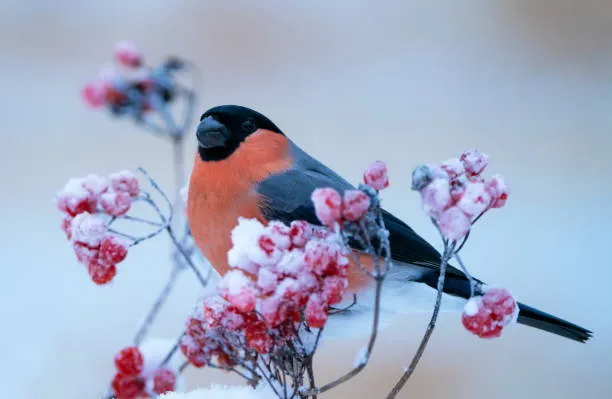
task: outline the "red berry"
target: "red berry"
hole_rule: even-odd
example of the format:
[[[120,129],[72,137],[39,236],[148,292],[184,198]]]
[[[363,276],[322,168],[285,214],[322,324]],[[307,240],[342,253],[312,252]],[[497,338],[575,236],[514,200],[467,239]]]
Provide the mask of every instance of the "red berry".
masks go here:
[[[123,169],[122,171],[109,175],[111,186],[114,191],[122,192],[126,192],[133,197],[137,196],[140,191],[139,182],[135,175],[129,171]]]
[[[440,165],[440,168],[446,172],[450,178],[451,182],[459,177],[465,173],[465,169],[463,164],[459,158],[452,158],[447,160]]]
[[[97,198],[93,195],[83,186],[84,180],[74,178],[69,180],[64,188],[58,193],[56,201],[59,210],[73,216],[86,212],[91,213],[95,213],[97,205]]]
[[[176,374],[172,371],[168,369],[159,369],[154,372],[153,377],[153,391],[157,394],[162,394],[174,391],[176,386]]]
[[[491,208],[500,208],[504,206],[508,198],[509,192],[508,186],[503,178],[499,175],[494,175],[491,180],[487,182],[484,189],[488,192],[492,199]]]
[[[90,194],[96,198],[107,191],[109,187],[109,183],[107,178],[103,177],[93,174],[88,174],[82,181],[82,185]]]
[[[86,84],[81,91],[81,95],[83,100],[88,107],[93,108],[99,108],[105,104],[107,92],[109,87],[106,81],[98,80],[100,81],[94,81]]]
[[[255,308],[255,300],[256,302],[255,292],[252,281],[240,270],[234,269],[225,274],[225,275],[218,284],[218,289],[221,296],[234,306],[241,312],[247,313],[251,311]]]
[[[131,206],[132,201],[132,197],[126,192],[122,192],[110,191],[102,194],[99,199],[101,205],[103,209],[108,215],[118,217],[123,215],[127,213]]]
[[[108,228],[104,220],[95,214],[85,213],[81,213],[74,217],[71,223],[72,231],[72,238],[74,241],[83,243],[91,247],[98,247],[101,241],[107,233]]]
[[[344,291],[347,285],[347,279],[342,277],[336,277],[332,276],[324,279],[323,288],[323,294],[324,298],[329,305],[332,305],[340,302],[344,294]]]
[[[353,221],[357,221],[363,218],[367,212],[370,206],[370,198],[363,192],[359,190],[349,190],[344,193],[343,206],[343,216],[346,220]]]
[[[118,63],[129,68],[134,68],[139,67],[142,63],[142,54],[138,50],[133,42],[129,41],[122,41],[116,44],[114,56],[117,62]]]
[[[381,190],[389,186],[389,180],[387,171],[387,167],[385,163],[381,161],[376,161],[369,166],[364,173],[364,183],[377,190]]]
[[[518,309],[517,304],[512,295],[507,289],[499,288],[491,288],[486,291],[484,295],[471,298],[466,304],[462,316],[462,323],[467,330],[482,338],[492,338],[499,337],[505,327],[515,320],[518,313]]]
[[[306,244],[308,240],[308,233],[310,230],[310,225],[307,221],[299,220],[297,221],[293,221],[290,226],[290,230],[289,235],[291,239],[291,242],[294,247],[303,248]]]
[[[438,222],[439,228],[444,237],[445,237],[452,241],[456,241],[462,239],[469,231],[471,226],[471,222],[469,217],[457,207],[453,206],[443,211],[439,217]]]
[[[99,285],[103,285],[109,283],[115,276],[117,271],[115,264],[109,264],[101,262],[97,259],[92,259],[88,264],[88,272],[93,282]]]
[[[134,346],[124,348],[116,354],[114,360],[115,366],[119,373],[127,375],[137,375],[141,373],[143,369],[144,364],[144,360],[141,352],[139,348]]]
[[[245,329],[245,333],[246,343],[249,348],[253,349],[259,353],[264,354],[269,353],[272,348],[274,341],[272,337],[268,332],[265,322],[259,320],[252,323],[247,324]]]
[[[330,226],[341,219],[342,212],[342,199],[339,193],[335,190],[331,188],[320,188],[314,190],[311,196],[311,199],[314,205],[317,218],[325,225]]]
[[[121,374],[123,373],[117,373],[112,382],[112,387],[118,399],[134,399],[148,397],[145,391],[145,382],[140,376]]]
[[[479,175],[485,169],[488,164],[488,155],[484,154],[477,150],[471,150],[463,153],[460,157],[461,162],[462,162],[466,172],[471,175]]]
[[[276,247],[276,245],[272,238],[266,235],[261,235],[258,240],[258,244],[261,249],[269,256],[273,253]]]
[[[316,294],[312,294],[309,299],[305,311],[306,321],[310,327],[317,328],[322,328],[325,324],[327,320],[328,316],[328,305],[325,301],[320,295]]]
[[[92,261],[98,259],[99,251],[99,247],[91,247],[84,243],[78,242],[73,242],[73,248],[77,259],[80,263],[87,264]]]
[[[209,355],[203,351],[203,347],[197,343],[187,334],[183,339],[180,346],[181,351],[187,359],[189,363],[198,368],[205,366],[209,360]]]
[[[342,249],[335,243],[327,241],[317,241],[313,240],[306,245],[304,259],[311,271],[315,274],[320,276],[327,275],[335,275],[341,272],[341,269],[345,268],[348,263],[348,261]]]
[[[111,264],[117,264],[121,262],[126,258],[128,250],[128,246],[127,242],[123,239],[119,237],[112,235],[106,235],[101,241],[99,252],[99,256],[102,261]]]

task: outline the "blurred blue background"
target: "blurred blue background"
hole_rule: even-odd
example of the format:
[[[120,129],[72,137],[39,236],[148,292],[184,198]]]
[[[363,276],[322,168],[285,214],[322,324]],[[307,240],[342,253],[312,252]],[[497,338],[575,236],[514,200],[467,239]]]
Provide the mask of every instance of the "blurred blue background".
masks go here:
[[[352,181],[359,180],[363,167],[376,158],[389,163],[392,185],[384,195],[384,205],[435,244],[438,237],[419,208],[419,198],[409,189],[411,168],[420,163],[438,162],[475,146],[492,157],[488,173],[503,173],[512,190],[506,209],[490,213],[476,229],[462,255],[473,273],[484,280],[509,287],[520,300],[592,329],[596,335],[586,346],[523,327],[509,328],[499,340],[481,341],[464,331],[457,315],[443,314],[424,359],[401,397],[408,398],[607,398],[612,388],[612,330],[609,257],[612,183],[612,2],[602,0],[432,1],[210,1],[202,2],[148,0],[91,2],[69,1],[1,0],[0,26],[2,139],[0,150],[0,208],[2,255],[0,310],[2,314],[0,380],[6,398],[94,398],[112,375],[112,355],[129,340],[169,272],[166,241],[160,239],[133,250],[111,287],[96,287],[77,263],[59,228],[60,216],[51,200],[69,177],[144,166],[167,188],[172,184],[171,155],[169,144],[143,132],[127,121],[118,122],[102,112],[87,111],[79,96],[80,87],[97,73],[120,39],[134,40],[153,64],[174,53],[197,63],[205,75],[198,114],[211,106],[226,103],[247,105],[263,112],[300,145]],[[428,320],[427,313],[404,318],[383,332],[369,368],[352,382],[323,397],[383,398],[412,355]],[[185,276],[154,330],[156,336],[174,338],[198,293],[196,283]],[[319,380],[328,380],[350,367],[362,339],[325,345],[318,360]],[[190,387],[237,380],[210,370],[187,372]],[[195,145],[190,142],[185,168],[188,172]]]

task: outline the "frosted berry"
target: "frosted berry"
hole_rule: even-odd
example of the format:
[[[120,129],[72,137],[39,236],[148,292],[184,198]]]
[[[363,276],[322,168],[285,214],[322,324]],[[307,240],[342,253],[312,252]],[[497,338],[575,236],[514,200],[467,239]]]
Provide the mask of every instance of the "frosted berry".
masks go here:
[[[102,239],[99,250],[99,256],[102,261],[111,264],[117,264],[121,262],[126,258],[128,250],[128,246],[127,242],[123,239],[119,237],[112,235],[107,235]]]
[[[97,259],[94,259],[89,262],[87,266],[89,274],[93,282],[99,285],[103,285],[109,283],[115,276],[117,271],[115,264],[110,264],[104,263]]]
[[[370,199],[367,194],[362,191],[358,190],[349,190],[344,193],[342,212],[343,210],[343,216],[346,220],[351,221],[357,221],[363,218],[367,212],[370,206]]]
[[[141,373],[143,369],[144,363],[143,356],[139,348],[134,346],[123,348],[123,349],[117,353],[114,359],[115,366],[119,373],[127,375],[137,375]]]
[[[119,191],[110,191],[102,194],[99,199],[101,205],[103,209],[108,215],[116,217],[122,216],[128,212],[131,206],[132,201],[132,197],[127,192]]]
[[[328,226],[332,226],[336,222],[340,221],[342,214],[342,199],[339,193],[335,190],[331,188],[320,188],[313,191],[311,198],[314,205],[317,218],[324,224]]]
[[[154,372],[153,377],[153,392],[159,395],[165,393],[174,391],[176,387],[176,374],[172,371],[168,369],[159,369]]]
[[[366,170],[364,174],[364,183],[368,185],[377,190],[381,190],[389,186],[389,180],[387,171],[387,167],[385,163],[381,161],[376,161],[369,166]]]

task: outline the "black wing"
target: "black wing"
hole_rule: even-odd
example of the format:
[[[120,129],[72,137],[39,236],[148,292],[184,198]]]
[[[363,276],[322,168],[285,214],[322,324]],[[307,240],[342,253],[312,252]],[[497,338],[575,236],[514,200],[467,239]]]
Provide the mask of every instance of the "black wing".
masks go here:
[[[286,223],[296,220],[304,220],[312,224],[319,225],[311,199],[312,192],[317,188],[331,187],[341,192],[354,187],[344,181],[315,170],[298,170],[294,169],[278,174],[272,175],[258,185],[257,191],[262,197],[261,211],[268,220],[279,220]],[[406,224],[388,212],[383,210],[383,216],[386,227],[390,233],[390,241],[392,257],[394,261],[416,265],[432,270],[433,274],[426,279],[435,282],[441,259],[439,252],[428,243]],[[447,273],[465,279],[464,273],[450,265]],[[357,243],[351,243],[355,249],[360,249]]]

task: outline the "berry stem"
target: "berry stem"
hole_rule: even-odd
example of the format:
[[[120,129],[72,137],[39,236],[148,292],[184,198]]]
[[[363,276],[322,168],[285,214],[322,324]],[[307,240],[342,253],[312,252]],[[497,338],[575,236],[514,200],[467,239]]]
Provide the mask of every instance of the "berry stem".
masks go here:
[[[157,297],[153,305],[135,336],[133,341],[135,346],[139,346],[162,307],[169,295],[174,285],[181,270],[179,267],[174,266],[171,271],[170,276],[159,295]]]
[[[440,308],[442,297],[444,284],[448,261],[453,255],[456,243],[454,242],[449,245],[445,245],[444,253],[441,260],[440,271],[437,286],[437,294],[436,301],[431,318],[420,344],[412,360],[399,380],[388,395],[387,399],[395,398],[404,386],[415,370],[424,352],[435,327]]]

